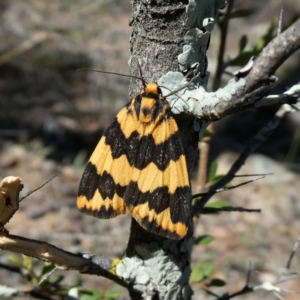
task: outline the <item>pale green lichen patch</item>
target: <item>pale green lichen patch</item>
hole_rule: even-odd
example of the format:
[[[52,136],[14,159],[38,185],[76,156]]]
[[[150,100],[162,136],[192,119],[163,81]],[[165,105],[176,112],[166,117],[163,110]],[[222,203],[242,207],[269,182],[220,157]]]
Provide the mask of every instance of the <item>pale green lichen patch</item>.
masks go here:
[[[237,81],[237,80],[233,78],[228,83],[225,87],[220,89],[215,92],[207,93],[201,85],[197,87],[198,83],[193,82],[187,87],[177,92],[173,95],[167,97],[167,101],[168,101],[171,107],[173,113],[176,114],[183,112],[192,114],[200,118],[203,116],[203,111],[205,107],[211,107],[211,110],[214,115],[217,116],[217,111],[213,108],[221,101],[230,101],[234,95],[236,95],[237,91],[244,87],[246,83],[245,79],[241,78]],[[182,73],[178,72],[169,72],[163,76],[159,79],[158,83],[162,89],[164,95],[170,93],[170,91],[174,91],[187,84],[186,79]]]
[[[178,57],[179,67],[181,71],[186,71],[191,67],[195,67],[199,62],[203,60],[206,55],[207,46],[210,36],[210,32],[204,32],[197,28],[191,28],[186,34],[184,38],[185,44],[183,48],[183,52]]]
[[[175,256],[169,253],[166,253],[156,242],[148,244],[140,244],[135,246],[138,256],[123,259],[122,264],[117,265],[116,271],[117,275],[123,278],[127,282],[133,284],[133,288],[142,292],[146,292],[150,287],[159,293],[160,299],[177,299],[177,297],[184,289],[186,297],[181,299],[190,299],[191,291],[188,285],[188,280],[190,272],[189,266],[184,269],[182,273],[181,269],[182,267],[182,262],[176,260]]]

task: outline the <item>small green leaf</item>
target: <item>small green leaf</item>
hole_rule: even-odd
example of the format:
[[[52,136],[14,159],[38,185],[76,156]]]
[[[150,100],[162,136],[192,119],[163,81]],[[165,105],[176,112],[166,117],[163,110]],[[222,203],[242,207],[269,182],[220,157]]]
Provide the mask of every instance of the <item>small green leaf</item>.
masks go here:
[[[249,61],[251,57],[256,55],[257,53],[257,51],[253,50],[249,51],[246,51],[241,53],[237,56],[231,60],[227,61],[227,66],[245,66]]]
[[[58,285],[64,278],[64,276],[62,275],[59,275],[51,277],[51,281],[50,279],[51,284],[56,285]]]
[[[239,53],[241,53],[245,48],[247,44],[248,40],[246,35],[243,35],[240,40],[239,45]]]
[[[55,267],[55,265],[49,262],[45,262],[43,266],[43,267],[41,275],[44,275],[52,271]]]
[[[33,268],[33,258],[28,256],[25,256],[24,254],[23,259],[23,265],[25,269],[31,272]]]
[[[206,204],[205,207],[216,208],[220,208],[228,206],[232,206],[231,205],[228,201],[224,200],[221,200],[217,201],[214,202]]]
[[[45,146],[44,148],[40,149],[37,151],[37,155],[43,158],[45,158],[55,151],[55,147],[52,145],[48,145],[50,146]]]
[[[217,278],[215,278],[211,280],[207,285],[210,286],[221,287],[226,285],[226,282],[224,280]]]
[[[278,23],[278,22],[277,18],[274,18],[271,23],[267,31],[259,40],[255,47],[255,51],[258,53],[271,41],[274,35],[274,30]]]
[[[221,179],[226,175],[224,174],[217,174],[219,175],[215,175],[213,178],[214,181],[216,181]]]
[[[211,182],[211,180],[215,177],[218,165],[217,160],[218,159],[213,159],[210,163],[208,173],[207,181],[210,182]]]
[[[199,282],[204,279],[204,275],[203,270],[201,267],[201,265],[194,265],[190,268],[192,269],[190,277],[190,282]]]
[[[75,281],[73,285],[75,287],[80,287],[81,286],[83,282],[82,275],[81,274],[77,274]]]
[[[226,175],[223,174],[220,174],[216,175],[212,178],[211,179],[209,183],[211,184],[209,185],[211,185],[215,183],[221,179]]]
[[[204,274],[206,278],[211,276],[213,274],[215,267],[215,265],[213,263],[209,262],[204,262],[201,264],[204,271]]]
[[[205,235],[203,236],[197,237],[195,241],[195,245],[206,245],[212,242],[215,239],[211,236],[209,235]]]
[[[214,136],[215,132],[213,129],[209,128],[208,128],[204,131],[203,138],[206,137],[210,137]]]
[[[213,263],[209,262],[202,262],[204,263],[197,264],[192,266],[192,271],[190,277],[190,282],[198,282],[212,275],[214,271],[215,267]]]
[[[267,40],[265,36],[264,36],[260,38],[255,46],[255,49],[258,51],[256,52],[260,52],[265,46],[267,42]]]
[[[83,167],[86,163],[87,157],[87,152],[83,150],[79,152],[78,153],[75,158],[72,164],[72,167],[75,169],[79,169]]]
[[[122,291],[120,290],[110,290],[112,291],[108,291],[105,295],[105,300],[106,298],[109,299],[113,299],[122,294]]]
[[[80,300],[99,300],[103,299],[102,295],[101,294],[98,290],[94,289],[83,289],[79,288],[78,290],[83,294],[80,298]]]
[[[23,267],[23,260],[20,255],[14,254],[13,254],[9,256],[9,260],[16,265],[20,267]]]

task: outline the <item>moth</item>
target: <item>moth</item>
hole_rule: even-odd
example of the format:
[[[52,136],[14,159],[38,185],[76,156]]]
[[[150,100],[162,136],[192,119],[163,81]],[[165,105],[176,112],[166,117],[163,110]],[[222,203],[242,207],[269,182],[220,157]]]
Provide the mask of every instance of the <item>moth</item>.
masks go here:
[[[77,205],[81,211],[102,219],[113,218],[122,214],[130,214],[146,231],[171,239],[181,239],[186,235],[191,217],[191,196],[190,183],[185,155],[177,124],[174,118],[170,107],[159,86],[155,83],[145,84],[140,94],[133,98],[117,115],[113,122],[103,135],[88,162],[83,174],[79,187]]]

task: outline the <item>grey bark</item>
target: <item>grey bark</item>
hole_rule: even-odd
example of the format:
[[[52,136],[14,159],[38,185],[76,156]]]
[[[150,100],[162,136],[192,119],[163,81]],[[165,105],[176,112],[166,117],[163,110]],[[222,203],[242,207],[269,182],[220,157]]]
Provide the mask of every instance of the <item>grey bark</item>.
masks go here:
[[[209,42],[210,31],[212,27],[210,21],[216,17],[220,2],[224,5],[224,1],[180,1],[144,1],[132,0],[133,13],[130,23],[133,28],[130,44],[131,57],[130,62],[132,74],[139,76],[137,65],[140,64],[143,78],[148,82],[159,82],[164,74],[171,71],[171,85],[173,81],[172,75],[180,74],[186,75],[187,80],[197,74],[201,74],[196,82],[205,89],[208,77],[206,70],[207,65],[206,52]],[[185,238],[179,241],[170,240],[150,233],[141,228],[133,218],[126,253],[126,257],[117,268],[117,274],[129,283],[129,291],[132,299],[192,299],[192,290],[188,283],[190,272],[190,262],[192,246],[194,242],[192,218],[189,230]],[[194,116],[186,114],[176,116],[187,159],[189,173],[191,173],[198,151],[198,133],[194,129]],[[141,83],[133,80],[130,86],[130,96],[136,95],[140,91]],[[203,23],[207,19],[209,28],[204,28]],[[170,85],[170,79],[164,78],[166,85]]]
[[[291,33],[283,32],[281,36],[285,40],[290,41],[295,45],[286,49],[279,48],[281,53],[272,50],[273,45],[267,46],[249,71],[237,73],[236,78],[231,79],[225,87],[213,93],[206,93],[206,85],[208,80],[206,51],[209,45],[210,33],[219,14],[218,9],[223,8],[226,2],[222,0],[199,0],[181,1],[141,1],[133,0],[133,15],[130,23],[133,27],[133,31],[130,44],[131,57],[130,62],[132,75],[139,75],[137,66],[139,61],[143,77],[148,82],[158,82],[165,95],[169,89],[173,91],[184,85],[193,77],[193,81],[189,86],[167,99],[171,106],[179,127],[187,159],[189,173],[191,173],[197,153],[198,138],[205,129],[210,120],[217,120],[236,111],[266,103],[295,103],[300,96],[300,86],[296,85],[283,95],[274,97],[260,97],[276,80],[269,71],[268,65],[263,71],[259,66],[266,56],[272,62],[272,66],[278,65],[299,47],[298,21],[289,29]],[[116,268],[116,274],[126,282],[132,299],[191,299],[193,293],[188,283],[190,272],[190,262],[192,246],[194,242],[192,220],[188,233],[183,240],[175,241],[151,234],[140,227],[135,220],[132,220],[131,230],[126,252],[126,256]],[[132,81],[130,87],[130,95],[133,96],[140,92],[141,82]],[[278,55],[278,63],[276,63],[276,55]],[[289,37],[294,33],[294,39]],[[255,70],[260,69],[259,75]],[[273,66],[271,71],[276,71]]]

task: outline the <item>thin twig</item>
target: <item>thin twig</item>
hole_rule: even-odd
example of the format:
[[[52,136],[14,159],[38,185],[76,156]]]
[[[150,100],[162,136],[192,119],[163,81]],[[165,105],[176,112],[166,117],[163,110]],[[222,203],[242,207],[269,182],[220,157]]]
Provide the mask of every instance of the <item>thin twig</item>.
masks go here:
[[[46,242],[41,241],[10,234],[6,231],[0,232],[0,249],[22,254],[33,257],[43,261],[47,261],[53,263],[57,268],[67,270],[76,270],[82,273],[89,274],[96,274],[114,281],[121,286],[128,287],[128,284],[113,272],[113,262],[114,260],[107,257],[87,254],[77,254],[66,251]]]
[[[291,25],[291,26],[276,37],[266,46],[260,54],[255,61],[254,65],[246,79],[246,85],[245,89],[246,93],[254,90],[262,84],[262,79],[266,77],[267,74],[274,74],[277,69],[281,66],[284,61],[300,48],[300,18]]]
[[[51,271],[43,275],[39,282],[37,283],[36,287],[40,286],[43,282],[44,282],[56,271],[57,271],[58,268],[56,267],[54,267]]]
[[[256,135],[252,140],[246,147],[245,149],[234,163],[226,175],[222,178],[215,184],[214,184],[203,198],[194,205],[193,210],[193,215],[196,215],[200,213],[205,205],[215,193],[218,189],[222,188],[233,179],[235,175],[239,170],[251,153],[265,140],[266,140],[276,127],[278,126],[279,122],[284,115],[286,113],[284,109],[280,108],[273,117]]]
[[[207,181],[207,175],[208,161],[210,144],[211,138],[209,137],[204,137],[199,143],[198,148],[199,146],[199,158],[198,177],[198,188],[199,192],[203,192],[205,188],[205,185]],[[213,125],[211,124],[208,126],[210,127]]]
[[[278,24],[277,35],[281,34],[282,30],[283,18],[283,13],[284,11],[283,6],[280,11],[279,19]]]
[[[261,209],[249,209],[242,207],[225,206],[225,207],[216,208],[212,207],[204,207],[201,213],[202,214],[207,214],[223,212],[253,212],[260,213],[261,211]]]
[[[196,198],[198,197],[214,195],[214,194],[230,190],[237,188],[242,186],[253,182],[262,179],[266,177],[264,176],[261,177],[256,179],[243,182],[234,186],[219,188],[221,189],[212,190],[208,191],[208,192],[196,194],[192,196],[192,198]]]
[[[247,278],[246,285],[249,286],[251,274],[252,268],[252,263],[250,260],[249,264],[249,268],[247,274]]]
[[[8,265],[3,263],[0,263],[0,269],[4,269],[9,271],[10,272],[18,273],[18,274],[22,275],[22,269],[20,267]]]
[[[234,175],[235,178],[242,177],[250,177],[257,176],[264,177],[270,175],[274,175],[274,173],[265,173],[263,174],[248,174]]]
[[[30,50],[47,39],[49,38],[50,34],[47,32],[37,32],[31,37],[16,47],[12,49],[0,56],[0,66],[4,64],[9,62],[15,58],[21,55]]]
[[[251,263],[248,271],[246,283],[246,284],[243,289],[239,291],[232,294],[230,294],[226,293],[216,299],[217,300],[228,300],[233,298],[237,296],[243,295],[248,293],[253,292],[260,290],[264,290],[274,294],[278,299],[283,299],[279,293],[282,292],[297,294],[299,294],[298,292],[282,289],[276,286],[276,284],[288,281],[299,277],[299,274],[295,273],[285,274],[272,282],[263,282],[262,284],[254,286],[253,287],[249,286],[251,270]],[[292,259],[299,246],[300,242],[300,236],[295,243],[293,247],[292,251],[289,257],[286,269],[288,269],[290,265]]]
[[[299,247],[300,243],[300,237],[299,237],[294,244],[294,246],[293,247],[290,255],[285,268],[286,271],[290,269],[291,263],[294,256]]]
[[[36,191],[42,188],[43,187],[59,175],[62,172],[59,172],[56,174],[44,183],[38,187],[30,191],[24,196],[19,199],[19,203],[20,202],[29,196]]]
[[[223,73],[224,69],[224,59],[226,44],[227,35],[229,23],[230,19],[229,16],[232,10],[234,4],[234,0],[229,0],[227,4],[227,8],[226,13],[227,17],[223,18],[221,22],[219,22],[219,26],[221,33],[220,40],[220,44],[218,53],[217,66],[216,72],[213,84],[213,90],[217,90],[219,88],[221,80],[221,77]]]

